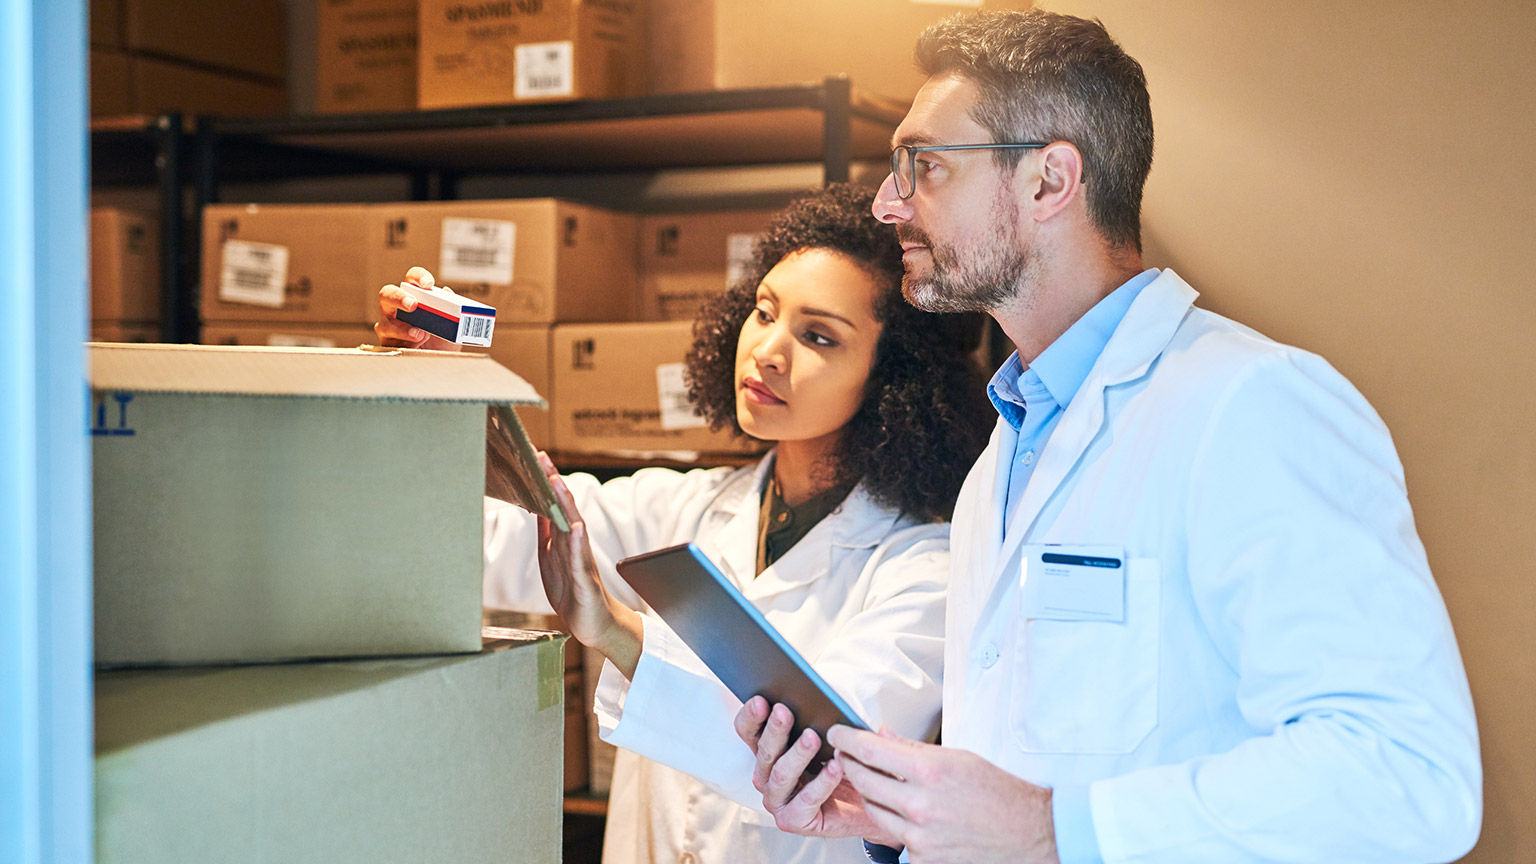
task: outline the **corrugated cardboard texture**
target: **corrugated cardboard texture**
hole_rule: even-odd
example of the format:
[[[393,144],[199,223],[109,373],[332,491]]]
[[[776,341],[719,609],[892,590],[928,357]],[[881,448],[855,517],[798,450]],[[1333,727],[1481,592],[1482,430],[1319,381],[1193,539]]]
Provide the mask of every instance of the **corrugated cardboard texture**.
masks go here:
[[[644,4],[638,0],[610,0],[601,4],[571,0],[547,0],[541,3],[516,2],[468,4],[454,0],[421,0],[419,18],[420,45],[419,104],[421,108],[443,108],[531,101],[563,101],[637,95],[644,93]],[[572,70],[564,95],[519,95],[517,83],[520,72],[518,45],[570,43]]]
[[[573,324],[556,326],[553,343],[554,395],[551,406],[555,447],[562,452],[657,454],[674,451],[736,453],[762,450],[762,443],[723,432],[711,432],[705,427],[668,429],[663,426],[662,401],[656,367],[682,363],[691,343],[691,321],[608,324]]]
[[[847,75],[856,88],[909,102],[924,79],[915,71],[912,56],[916,36],[928,25],[956,13],[986,9],[1029,8],[1030,0],[988,0],[984,3],[901,0],[779,0],[770,4],[733,0],[652,0],[648,50],[650,92],[662,93],[746,87],[764,87],[819,82],[828,76]],[[768,48],[764,35],[784,32],[785,22],[793,22],[792,38],[775,38]]]
[[[545,324],[568,321],[623,321],[635,318],[638,279],[635,265],[636,217],[626,214],[547,198],[515,200],[397,203],[373,205],[368,212],[367,250],[372,301],[369,320],[378,320],[377,288],[399,282],[410,267],[420,265],[432,270],[440,283],[497,309],[498,335],[504,324]],[[444,220],[468,220],[513,224],[512,282],[457,281],[442,265]]]
[[[126,0],[126,44],[132,50],[272,79],[277,84],[285,75],[285,13],[283,0],[242,0],[238,2],[207,2],[203,0]]]
[[[535,398],[527,384],[485,356],[420,352],[400,356],[300,349],[97,345],[91,347],[96,661],[108,665],[186,664],[471,651],[479,646],[486,402]]]
[[[203,212],[201,315],[206,320],[369,324],[370,307],[376,318],[380,283],[368,279],[369,256],[363,244],[369,209],[364,205],[232,205],[207,206]],[[281,306],[273,307],[227,299],[221,296],[225,242],[231,239],[280,246],[288,250],[287,275]]]
[[[416,109],[418,63],[417,0],[321,0],[318,4],[315,108],[318,113],[408,111]]]
[[[702,304],[728,287],[729,251],[734,238],[754,237],[765,229],[777,211],[771,210],[746,210],[645,216],[640,219],[639,260],[641,291],[640,320],[692,320]]]
[[[325,862],[498,864],[509,861],[555,864],[560,856],[562,713],[559,638],[534,642],[501,641],[471,656],[107,673],[96,676],[96,861],[166,864]]]
[[[91,319],[131,322],[157,322],[160,317],[160,235],[158,218],[155,214],[108,207],[94,207],[90,214],[90,237]]]

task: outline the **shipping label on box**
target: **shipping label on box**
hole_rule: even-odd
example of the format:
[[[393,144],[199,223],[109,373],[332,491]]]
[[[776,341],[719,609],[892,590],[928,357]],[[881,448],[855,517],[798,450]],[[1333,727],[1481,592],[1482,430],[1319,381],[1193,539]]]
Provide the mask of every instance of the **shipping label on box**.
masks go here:
[[[412,266],[432,268],[436,281],[466,298],[496,308],[498,324],[549,324],[561,321],[634,320],[638,298],[635,253],[637,222],[634,216],[553,199],[539,199],[371,204],[368,220],[369,283],[374,286],[369,320],[378,320],[377,286],[399,283]]]
[[[562,709],[565,683],[560,634],[488,629],[482,651],[461,656],[99,673],[95,681],[95,860],[104,864],[266,864],[277,861],[470,862],[506,861],[556,864],[560,856],[563,739],[570,720]]]
[[[204,209],[201,314],[206,320],[329,323],[370,323],[377,318],[377,292],[382,283],[368,284],[369,258],[366,243],[369,210],[367,205],[210,205]]]
[[[539,404],[528,384],[483,354],[151,345],[95,345],[91,347],[96,661],[106,665],[188,664],[467,651],[477,649],[481,594],[487,404]],[[385,471],[410,473],[410,503],[379,493]],[[412,469],[411,447],[420,447],[429,470]]]
[[[562,452],[653,454],[674,452],[753,453],[765,448],[763,442],[736,436],[727,431],[711,432],[688,404],[681,366],[692,341],[690,322],[639,322],[623,324],[570,324],[555,327],[554,395],[551,404],[555,448]]]
[[[742,278],[753,254],[757,238],[777,213],[771,210],[731,211],[643,216],[640,220],[640,246],[641,320],[692,320],[705,302]]]
[[[418,26],[417,0],[321,0],[318,9],[318,53],[316,65],[316,111],[320,113],[414,111],[417,102]]]
[[[507,0],[503,2],[468,4],[454,0],[420,0],[419,106],[423,108],[459,107],[513,102],[611,98],[644,93],[644,6],[637,0]]]

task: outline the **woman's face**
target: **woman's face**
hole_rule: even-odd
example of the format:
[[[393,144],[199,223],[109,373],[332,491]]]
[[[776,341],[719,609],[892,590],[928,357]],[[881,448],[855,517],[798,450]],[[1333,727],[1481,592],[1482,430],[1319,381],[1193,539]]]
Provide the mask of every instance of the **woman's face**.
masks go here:
[[[764,276],[756,291],[756,306],[742,327],[736,354],[735,374],[737,419],[743,431],[757,439],[773,441],[810,441],[834,435],[854,416],[862,400],[882,328],[873,311],[880,287],[878,281],[846,255],[823,249],[805,249],[785,257]]]

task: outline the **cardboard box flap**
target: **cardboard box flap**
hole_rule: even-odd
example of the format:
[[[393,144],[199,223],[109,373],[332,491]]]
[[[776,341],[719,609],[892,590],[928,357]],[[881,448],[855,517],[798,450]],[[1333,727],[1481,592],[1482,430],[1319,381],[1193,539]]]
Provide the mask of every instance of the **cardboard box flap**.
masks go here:
[[[93,389],[238,395],[259,395],[459,402],[481,402],[542,406],[546,403],[528,382],[483,354],[387,349],[340,349],[251,346],[89,344],[90,381]]]

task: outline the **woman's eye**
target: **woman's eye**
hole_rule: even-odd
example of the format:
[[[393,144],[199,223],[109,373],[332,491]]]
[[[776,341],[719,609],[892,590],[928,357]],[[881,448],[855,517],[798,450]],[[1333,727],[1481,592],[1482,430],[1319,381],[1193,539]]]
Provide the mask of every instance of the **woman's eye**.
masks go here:
[[[767,310],[759,306],[755,311],[756,319],[759,324],[771,324],[773,320],[771,313]]]
[[[832,347],[839,344],[836,340],[815,331],[806,331],[804,338],[807,343],[819,347]]]

